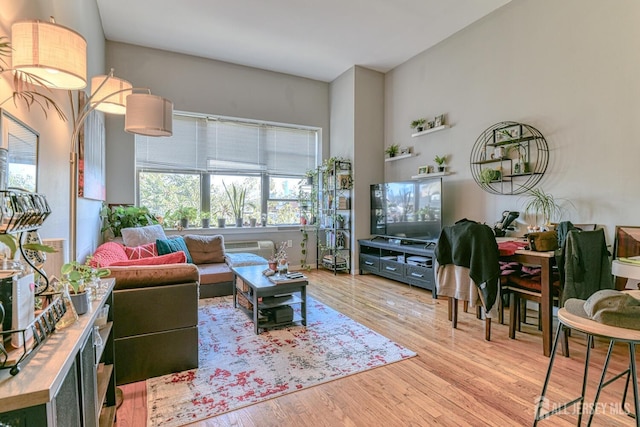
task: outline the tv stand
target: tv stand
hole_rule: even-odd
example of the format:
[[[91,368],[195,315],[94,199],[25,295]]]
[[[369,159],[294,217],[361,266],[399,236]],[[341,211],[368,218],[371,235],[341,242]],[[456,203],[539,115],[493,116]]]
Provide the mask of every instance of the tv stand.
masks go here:
[[[406,238],[391,236],[375,236],[371,239],[359,239],[360,257],[360,275],[366,272],[426,289],[431,290],[435,298],[435,279],[433,270],[435,242],[418,239]]]

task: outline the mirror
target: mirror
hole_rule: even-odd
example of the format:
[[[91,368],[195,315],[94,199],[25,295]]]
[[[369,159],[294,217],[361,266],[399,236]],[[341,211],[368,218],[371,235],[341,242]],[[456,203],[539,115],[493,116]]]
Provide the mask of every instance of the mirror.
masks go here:
[[[1,137],[0,152],[0,191],[10,187],[17,188],[32,192],[37,191],[37,172],[38,150],[39,134],[22,122],[3,110],[0,113],[0,133]]]

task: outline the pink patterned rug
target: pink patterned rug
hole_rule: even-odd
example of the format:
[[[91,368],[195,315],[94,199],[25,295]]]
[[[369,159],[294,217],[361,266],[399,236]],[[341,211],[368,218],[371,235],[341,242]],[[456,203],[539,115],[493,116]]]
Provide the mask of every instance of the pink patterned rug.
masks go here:
[[[198,369],[168,375],[147,380],[148,426],[179,426],[214,416],[262,401],[417,355],[321,303],[309,297],[307,305],[308,318],[307,327],[295,326],[271,330],[255,336],[252,323],[244,312],[233,308],[231,296],[200,300],[199,317],[200,357]]]

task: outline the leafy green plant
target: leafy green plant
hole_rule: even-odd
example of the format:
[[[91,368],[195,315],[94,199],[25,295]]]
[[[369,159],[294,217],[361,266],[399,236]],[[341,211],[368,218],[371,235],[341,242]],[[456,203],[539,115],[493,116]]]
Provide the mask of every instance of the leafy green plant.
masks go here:
[[[436,155],[434,159],[435,162],[440,166],[444,166],[447,160],[447,156],[446,155],[440,156]]]
[[[101,232],[111,232],[114,237],[121,236],[121,230],[124,228],[138,227],[156,224],[158,224],[157,218],[145,207],[141,207],[121,205],[110,207],[104,203],[99,215],[103,222]]]
[[[423,127],[426,122],[426,119],[422,118],[414,120],[413,120],[410,125],[411,129],[415,129],[419,127]]]
[[[536,221],[539,216],[542,217],[544,225],[549,224],[551,220],[558,219],[562,214],[561,199],[556,199],[552,194],[548,193],[541,189],[531,189],[528,193],[528,198],[524,209],[526,213],[533,214]]]
[[[10,258],[13,259],[18,248],[17,236],[12,234],[0,234],[0,243],[4,244],[9,248],[10,252]],[[23,249],[28,250],[39,251],[49,253],[55,253],[56,249],[52,246],[36,243],[23,243]]]
[[[245,187],[237,185],[233,182],[228,188],[223,180],[223,185],[230,202],[232,211],[236,220],[241,220],[244,210],[246,193],[247,189]]]
[[[490,184],[491,182],[499,180],[501,176],[501,171],[494,169],[486,168],[481,170],[479,177],[481,183],[486,184]]]
[[[61,273],[64,279],[68,282],[70,286],[76,294],[83,292],[85,289],[86,283],[90,281],[94,278],[100,278],[108,276],[111,271],[107,268],[93,267],[89,264],[90,258],[88,258],[86,262],[82,264],[76,261],[72,261],[68,263],[63,264],[61,268]]]
[[[385,149],[385,153],[389,155],[389,157],[394,157],[398,154],[400,149],[399,144],[391,144],[390,146]]]

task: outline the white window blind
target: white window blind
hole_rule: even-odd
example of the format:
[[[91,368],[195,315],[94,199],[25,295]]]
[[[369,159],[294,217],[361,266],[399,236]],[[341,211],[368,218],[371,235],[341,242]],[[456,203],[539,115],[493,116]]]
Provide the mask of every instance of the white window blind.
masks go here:
[[[250,173],[262,172],[272,174],[303,175],[307,170],[315,168],[318,137],[318,131],[314,129],[307,129],[267,124],[175,115],[173,126],[173,136],[165,138],[152,138],[136,135],[136,162],[138,170],[171,172]]]

